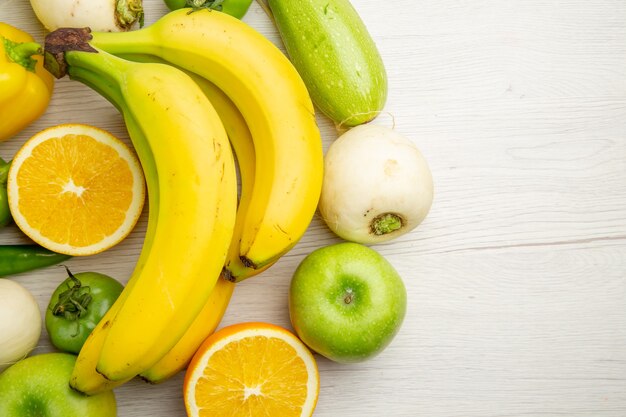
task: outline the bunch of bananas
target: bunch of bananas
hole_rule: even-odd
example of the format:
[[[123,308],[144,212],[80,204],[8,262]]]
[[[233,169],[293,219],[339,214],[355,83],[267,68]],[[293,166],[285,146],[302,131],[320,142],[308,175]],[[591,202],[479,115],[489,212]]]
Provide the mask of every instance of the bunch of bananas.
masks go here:
[[[183,369],[203,339],[217,327],[229,302],[235,283],[261,272],[290,250],[305,232],[316,209],[322,182],[323,160],[321,138],[315,120],[313,106],[303,81],[287,58],[271,42],[240,20],[219,12],[177,10],[166,15],[151,26],[129,33],[90,33],[88,29],[59,29],[46,37],[46,65],[58,78],[66,74],[100,92],[120,110],[142,165],[148,186],[149,216],[144,245],[134,271],[121,296],[96,327],[81,350],[70,383],[74,389],[89,394],[111,389],[139,375],[152,382],[160,382]],[[242,189],[237,203],[237,178],[233,149],[239,166]]]

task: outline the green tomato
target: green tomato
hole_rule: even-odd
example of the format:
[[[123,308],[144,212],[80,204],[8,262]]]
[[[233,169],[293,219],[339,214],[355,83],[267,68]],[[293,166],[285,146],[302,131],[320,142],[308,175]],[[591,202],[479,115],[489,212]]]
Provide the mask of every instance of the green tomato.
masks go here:
[[[74,355],[63,353],[48,353],[29,357],[11,366],[0,375],[0,416],[5,417],[67,417],[71,416],[92,417],[113,417],[117,415],[114,391],[108,391],[92,396],[85,396],[71,389],[68,383],[76,360]]]
[[[204,8],[217,10],[239,19],[243,18],[247,12],[253,0],[164,0],[167,6],[171,10],[175,10],[186,7],[190,7],[196,10]]]
[[[124,286],[114,279],[106,275],[93,272],[85,272],[74,275],[68,270],[69,277],[53,292],[46,312],[45,323],[52,344],[59,349],[67,352],[78,353],[91,332],[120,295]]]

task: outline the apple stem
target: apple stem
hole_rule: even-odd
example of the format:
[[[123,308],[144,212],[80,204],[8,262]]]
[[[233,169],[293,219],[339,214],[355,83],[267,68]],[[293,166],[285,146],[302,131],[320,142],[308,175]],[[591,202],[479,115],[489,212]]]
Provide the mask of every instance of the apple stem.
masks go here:
[[[344,301],[346,304],[350,304],[352,301],[354,296],[351,290],[348,290],[348,294],[344,297]]]

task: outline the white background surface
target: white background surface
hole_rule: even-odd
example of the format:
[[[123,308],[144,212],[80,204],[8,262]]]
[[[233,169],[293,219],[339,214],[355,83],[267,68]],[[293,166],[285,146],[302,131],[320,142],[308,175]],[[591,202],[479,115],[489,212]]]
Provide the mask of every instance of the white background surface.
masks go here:
[[[389,76],[389,96],[386,111],[376,122],[391,125],[414,140],[428,160],[434,176],[436,196],[430,215],[418,229],[392,243],[375,246],[402,274],[408,290],[408,311],[403,327],[390,347],[371,361],[356,365],[339,365],[319,357],[321,391],[315,416],[490,417],[626,417],[626,4],[621,0],[401,0],[389,1],[357,0],[353,1],[381,51]],[[222,325],[259,319],[288,327],[287,292],[290,276],[301,259],[314,248],[338,241],[317,217],[298,246],[267,272],[238,286]],[[64,122],[89,123],[110,130],[128,142],[121,118],[108,103],[80,83],[64,79],[57,82],[54,97],[46,115],[9,142],[0,144],[0,155],[9,160],[24,140],[41,128]],[[158,387],[134,381],[116,390],[120,417],[184,417],[181,395],[182,374]],[[146,220],[145,213],[132,236],[106,253],[66,262],[75,272],[93,270],[127,281],[141,246]],[[34,293],[42,309],[65,274],[59,267],[13,277]],[[25,0],[0,0],[0,20],[25,28],[41,41],[44,34]],[[280,45],[274,27],[255,3],[244,20]],[[166,12],[160,0],[145,0],[148,24]],[[330,121],[319,115],[325,149],[337,135]],[[14,225],[0,231],[0,243],[25,242]],[[53,350],[44,332],[37,353]]]

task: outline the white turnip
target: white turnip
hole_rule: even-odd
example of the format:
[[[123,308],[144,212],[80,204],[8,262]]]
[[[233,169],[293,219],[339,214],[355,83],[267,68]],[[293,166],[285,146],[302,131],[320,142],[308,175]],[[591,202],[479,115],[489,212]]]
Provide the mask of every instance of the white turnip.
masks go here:
[[[42,321],[38,304],[28,290],[16,282],[8,279],[0,279],[0,372],[12,364],[26,357],[37,344],[42,330]]]
[[[92,0],[88,1],[82,0],[30,0],[31,5],[38,19],[48,30],[52,31],[62,27],[89,27],[92,31],[111,32],[127,31],[138,21],[141,25],[143,21],[143,13],[142,0]]]
[[[433,198],[433,185],[431,173],[426,161],[413,142],[394,130],[378,125],[367,124],[354,127],[339,137],[329,148],[325,156],[325,171],[319,209],[323,218],[331,230],[344,239],[363,244],[379,243],[393,239],[410,231],[420,224],[429,212]]]

